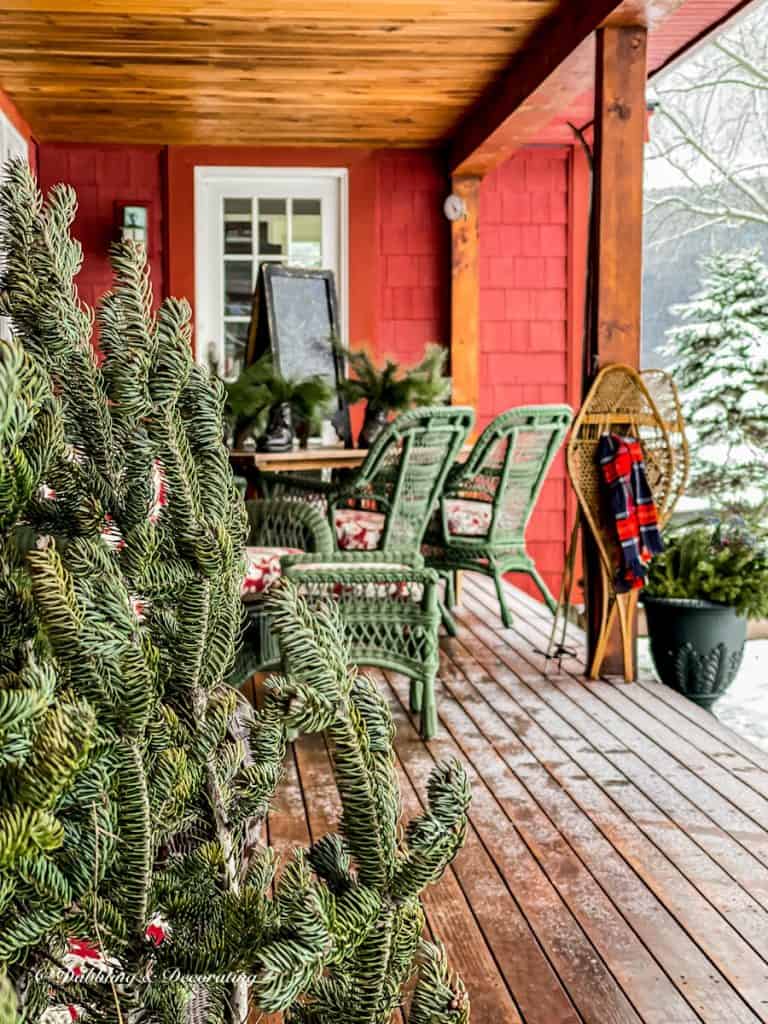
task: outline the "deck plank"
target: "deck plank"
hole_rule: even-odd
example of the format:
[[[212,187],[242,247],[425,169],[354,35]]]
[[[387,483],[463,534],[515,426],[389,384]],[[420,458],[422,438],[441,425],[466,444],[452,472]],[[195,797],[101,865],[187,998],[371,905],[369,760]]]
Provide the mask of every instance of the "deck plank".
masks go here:
[[[427,775],[437,761],[456,755],[467,765],[474,791],[468,843],[442,881],[424,895],[428,931],[444,940],[452,962],[467,984],[473,1004],[473,1020],[514,1024],[745,1024],[768,1020],[768,756],[674,693],[647,681],[629,686],[612,682],[585,683],[582,675],[583,635],[569,624],[566,640],[574,652],[557,666],[544,658],[552,621],[544,605],[510,587],[511,630],[502,628],[491,582],[469,574],[457,614],[458,638],[443,640],[437,693],[440,731],[428,745],[419,739],[407,709],[408,684],[401,675],[375,672],[397,722],[396,753],[405,819],[421,812]],[[321,737],[303,737],[291,747],[285,778],[268,819],[268,838],[280,850],[288,850],[337,827],[340,806],[325,745]]]
[[[454,866],[455,874],[471,905],[496,961],[511,988],[526,1024],[571,1024],[582,1020],[566,993],[508,885],[509,881],[495,862],[484,840],[487,836],[487,822],[478,809],[485,795],[475,786],[468,839]],[[399,692],[393,690],[390,701],[397,726],[395,744],[400,760],[415,777],[426,780],[435,762],[452,753],[440,740],[432,741],[428,747],[420,740]],[[489,827],[498,833],[498,812],[497,808]],[[511,832],[506,838],[512,844],[515,838]],[[621,1018],[605,1017],[612,1024]]]
[[[635,876],[625,874],[624,884],[638,895],[637,882],[646,887],[646,901],[652,891],[667,911],[695,940],[705,956],[697,956],[695,948],[688,949],[685,959],[689,984],[696,973],[690,964],[698,964],[699,982],[707,1012],[721,1014],[714,1019],[731,1019],[727,1014],[742,1014],[732,1019],[755,1019],[751,1016],[742,1017],[746,1008],[732,999],[737,993],[757,1012],[761,1012],[767,978],[764,962],[696,890],[689,881],[634,825],[573,759],[560,741],[573,740],[583,743],[564,720],[555,715],[503,662],[523,660],[516,656],[496,657],[504,652],[497,633],[469,611],[461,611],[459,621],[466,621],[471,630],[463,639],[467,651],[505,692],[495,698],[494,703],[513,717],[515,730],[524,734],[525,752],[513,751],[516,770],[530,773],[530,752],[537,756],[542,765],[607,841]],[[711,963],[718,967],[722,980],[729,979],[735,991],[729,993],[721,981],[715,988],[711,984]],[[724,999],[728,1006],[713,1007],[713,1000]],[[663,930],[665,937],[670,930],[667,925]]]
[[[641,1019],[571,911],[552,878],[552,857],[545,870],[525,842],[521,832],[533,810],[530,805],[519,805],[522,814],[514,821],[507,813],[511,801],[504,799],[504,794],[514,783],[514,778],[485,740],[466,720],[460,731],[448,730],[429,743],[429,752],[438,760],[457,755],[467,766],[473,788],[472,820],[483,842],[514,893],[538,941],[585,1021],[601,1024],[609,1022],[636,1022]],[[387,676],[404,712],[407,701],[407,685],[401,677]],[[562,839],[553,828],[543,841],[551,848],[556,860]],[[642,970],[642,958],[635,949],[631,969]],[[690,1013],[680,1019],[698,1021],[698,1017]],[[596,903],[600,903],[598,890],[591,894]],[[562,875],[572,874],[570,861]],[[670,986],[663,994],[668,997],[673,993]],[[602,909],[609,908],[606,900]]]
[[[482,685],[490,690],[495,713],[484,699],[465,690],[461,702],[464,708],[471,707],[472,715],[484,724],[486,733],[495,732],[494,746],[524,787],[526,799],[539,805],[571,849],[574,859],[580,859],[623,917],[702,1020],[717,1024],[725,1020],[753,1021],[757,1018],[751,1014],[676,919],[656,893],[651,891],[613,844],[613,835],[603,833],[600,819],[594,821],[582,790],[589,787],[589,780],[555,749],[549,738],[530,715],[499,688],[493,686],[494,673],[492,669]],[[666,1023],[669,1018],[663,1014],[657,1019]],[[607,937],[608,950],[612,941],[610,932]],[[665,1006],[654,999],[651,1006]]]
[[[768,868],[725,829],[718,827],[717,821],[701,812],[683,791],[674,788],[666,778],[666,774],[656,770],[637,755],[636,750],[648,750],[647,740],[641,733],[633,731],[624,719],[605,711],[599,697],[604,694],[610,696],[609,688],[599,684],[590,684],[588,688],[577,682],[559,679],[553,687],[548,680],[529,680],[529,684],[540,697],[561,713],[586,741],[598,747],[603,757],[640,790],[650,802],[660,809],[696,844],[724,869],[727,877],[721,879],[727,890],[729,877],[736,880],[763,910],[768,909]],[[703,792],[699,777],[689,771],[685,779],[695,791]],[[632,694],[638,687],[622,685],[622,695]],[[614,794],[619,793],[636,800],[634,792],[614,789]],[[750,828],[750,822],[744,817],[738,824]],[[763,927],[762,916],[755,926]],[[729,892],[728,902],[731,907],[732,896]],[[616,785],[607,779],[605,785]],[[613,733],[606,726],[613,726]]]
[[[768,833],[763,822],[764,802],[754,790],[722,766],[663,726],[661,732],[655,732],[649,715],[640,724],[627,695],[635,689],[635,684],[606,685],[590,683],[585,686],[577,686],[579,706],[589,706],[592,716],[630,750],[634,751],[656,773],[667,781],[764,865],[768,865]],[[495,651],[505,665],[527,682],[538,686],[542,681],[560,686],[575,679],[572,675],[542,677],[531,664],[538,657],[521,647],[512,647],[494,638]],[[474,608],[483,615],[482,629],[486,629],[491,607],[483,601],[474,606],[474,597],[469,595],[465,603],[468,614],[472,617]],[[749,812],[756,808],[758,820]],[[681,704],[685,698],[673,695]]]

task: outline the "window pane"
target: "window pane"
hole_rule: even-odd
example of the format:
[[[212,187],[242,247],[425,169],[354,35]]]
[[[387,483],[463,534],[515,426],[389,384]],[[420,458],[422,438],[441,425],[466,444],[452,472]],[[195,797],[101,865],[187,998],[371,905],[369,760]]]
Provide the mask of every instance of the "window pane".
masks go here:
[[[225,334],[224,349],[224,366],[222,375],[224,379],[231,380],[238,376],[244,364],[249,326],[248,322],[225,322],[224,327]]]
[[[224,261],[224,316],[250,316],[252,303],[252,261]]]
[[[243,199],[224,199],[224,253],[229,255],[250,254],[252,250],[252,204],[249,198]]]
[[[322,242],[321,201],[317,199],[294,199],[292,209],[292,233],[290,257],[292,263],[307,267],[320,267],[322,263]]]
[[[258,203],[259,233],[258,246],[259,256],[281,256],[285,254],[287,225],[286,210],[286,199],[260,199]]]

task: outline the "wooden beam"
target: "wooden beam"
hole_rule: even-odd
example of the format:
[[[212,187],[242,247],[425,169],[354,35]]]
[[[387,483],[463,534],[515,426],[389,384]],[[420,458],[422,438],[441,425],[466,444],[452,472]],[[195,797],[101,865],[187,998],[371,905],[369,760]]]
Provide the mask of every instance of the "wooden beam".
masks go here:
[[[615,26],[601,28],[596,38],[596,67],[593,214],[590,276],[593,283],[589,327],[586,389],[593,373],[606,364],[620,362],[639,367],[640,355],[642,264],[643,176],[646,119],[647,29],[643,26]],[[588,665],[592,662],[598,630],[600,611],[604,600],[596,551],[586,542],[585,554],[588,648]],[[609,675],[623,675],[622,650],[617,627],[610,636],[603,672]]]
[[[453,383],[453,403],[459,405],[466,405],[477,409],[479,401],[479,237],[478,225],[480,177],[453,177],[452,182],[453,193],[461,198],[464,204],[464,215],[451,223],[451,372]]]
[[[639,366],[642,271],[643,169],[647,112],[645,96],[647,29],[638,27],[607,27],[597,32],[597,66],[595,105],[594,190],[594,244],[593,248],[595,296],[592,312],[591,341],[594,371],[608,363],[623,362]]]
[[[679,7],[683,0],[593,0],[593,2],[565,3],[535,31],[524,50],[515,56],[506,73],[470,109],[454,135],[450,155],[450,168],[453,174],[482,176],[506,159],[543,129],[577,97],[593,89],[595,65],[595,32],[602,25],[618,26],[631,25],[654,26]]]

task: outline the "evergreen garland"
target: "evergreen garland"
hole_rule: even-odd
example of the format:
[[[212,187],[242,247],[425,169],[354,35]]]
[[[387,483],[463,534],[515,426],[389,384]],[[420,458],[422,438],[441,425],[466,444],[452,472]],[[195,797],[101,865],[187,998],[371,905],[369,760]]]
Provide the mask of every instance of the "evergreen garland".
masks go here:
[[[82,254],[68,233],[76,208],[73,190],[59,185],[43,200],[26,165],[14,162],[0,191],[1,313],[12,318],[15,341],[0,343],[0,964],[14,984],[23,1022],[83,1019],[123,1024],[244,1021],[248,992],[239,974],[251,978],[251,995],[263,1011],[284,1011],[286,1022],[385,1024],[402,998],[402,985],[419,969],[411,1016],[413,1024],[463,1022],[469,1018],[466,997],[439,948],[422,943],[419,892],[441,874],[463,841],[469,794],[459,765],[443,766],[429,782],[429,810],[398,839],[399,797],[393,760],[391,717],[371,682],[350,670],[341,627],[331,612],[313,616],[290,586],[279,588],[275,612],[286,651],[287,675],[273,680],[264,709],[255,715],[225,683],[240,630],[245,516],[221,441],[224,392],[192,359],[187,303],[167,299],[154,314],[143,250],[127,242],[112,247],[115,287],[98,310],[100,361],[91,347],[93,316],[80,302],[73,282]],[[258,827],[279,779],[289,730],[327,731],[344,808],[341,831],[291,859],[275,883],[276,856],[259,844]],[[13,1020],[12,994],[0,978],[0,1022]]]

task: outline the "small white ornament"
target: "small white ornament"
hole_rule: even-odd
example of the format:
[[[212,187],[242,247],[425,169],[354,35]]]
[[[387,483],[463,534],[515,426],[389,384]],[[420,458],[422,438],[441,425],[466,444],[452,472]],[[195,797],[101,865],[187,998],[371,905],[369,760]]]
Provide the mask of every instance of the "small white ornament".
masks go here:
[[[466,215],[466,206],[462,197],[452,192],[445,200],[443,206],[444,214],[449,221],[453,222],[458,220]]]

